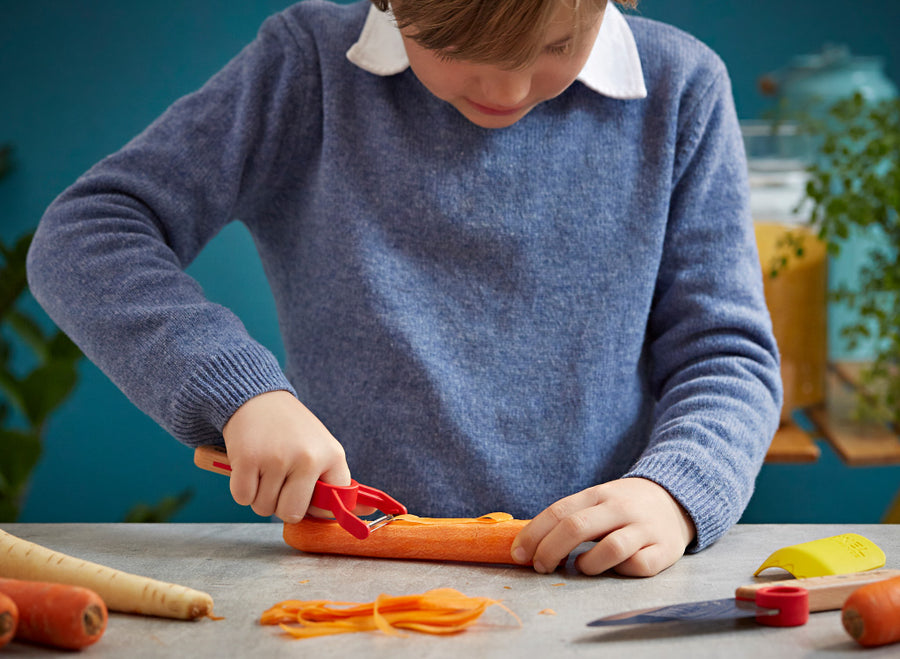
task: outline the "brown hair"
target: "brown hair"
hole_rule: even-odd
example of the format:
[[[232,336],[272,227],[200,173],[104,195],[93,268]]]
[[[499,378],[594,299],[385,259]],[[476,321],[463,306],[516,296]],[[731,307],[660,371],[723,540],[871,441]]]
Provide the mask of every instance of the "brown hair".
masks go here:
[[[601,9],[607,0],[393,0],[370,0],[380,11],[393,10],[395,19],[400,29],[411,28],[415,31],[411,36],[421,47],[438,52],[445,52],[455,58],[479,62],[498,62],[517,67],[525,65],[534,60],[540,52],[542,35],[560,2],[569,2],[573,6],[576,23],[573,28],[579,28],[579,20],[587,11]],[[637,0],[610,0],[622,5],[634,7]]]

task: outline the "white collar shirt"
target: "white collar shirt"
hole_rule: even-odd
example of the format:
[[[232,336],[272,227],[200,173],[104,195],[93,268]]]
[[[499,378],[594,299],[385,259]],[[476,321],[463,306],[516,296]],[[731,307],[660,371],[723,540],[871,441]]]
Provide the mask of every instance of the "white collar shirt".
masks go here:
[[[606,8],[602,24],[588,59],[576,79],[591,89],[605,96],[617,99],[639,99],[647,96],[640,59],[634,37],[624,15],[610,2]],[[409,62],[400,32],[390,12],[383,12],[372,6],[369,11],[359,38],[347,52],[347,57],[353,64],[375,75],[386,76],[397,74],[409,68]]]

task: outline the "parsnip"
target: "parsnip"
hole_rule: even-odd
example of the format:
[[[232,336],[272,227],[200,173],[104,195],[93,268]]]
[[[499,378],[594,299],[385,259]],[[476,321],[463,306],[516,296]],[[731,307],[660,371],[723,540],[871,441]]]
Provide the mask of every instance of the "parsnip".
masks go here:
[[[108,609],[121,612],[181,619],[195,619],[201,617],[212,617],[213,601],[209,594],[189,588],[129,573],[73,557],[20,538],[0,530],[0,577],[78,585],[95,591],[104,601]]]

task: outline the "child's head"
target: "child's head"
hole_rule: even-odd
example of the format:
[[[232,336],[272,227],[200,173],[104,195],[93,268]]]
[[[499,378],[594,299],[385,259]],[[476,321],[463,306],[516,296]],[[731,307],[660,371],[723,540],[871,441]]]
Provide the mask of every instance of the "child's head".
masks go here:
[[[402,34],[413,72],[434,95],[450,103],[472,122],[482,127],[497,128],[512,125],[539,103],[563,92],[575,79],[586,61],[600,27],[607,0],[392,0],[371,0],[380,10],[391,8]],[[633,5],[635,0],[614,0],[622,4]]]
[[[454,57],[464,60],[483,63],[502,64],[519,67],[533,60],[539,53],[541,39],[559,9],[566,8],[571,19],[573,31],[580,29],[606,7],[607,0],[392,0],[371,0],[376,7],[385,12],[390,6],[399,27],[414,38],[419,45],[426,49],[438,52],[452,50]],[[620,4],[633,5],[636,0],[614,0]]]

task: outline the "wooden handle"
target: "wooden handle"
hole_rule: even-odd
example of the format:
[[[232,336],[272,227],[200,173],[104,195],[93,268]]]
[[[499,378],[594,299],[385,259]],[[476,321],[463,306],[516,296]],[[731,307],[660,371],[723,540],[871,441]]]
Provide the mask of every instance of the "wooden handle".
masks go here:
[[[759,588],[773,586],[798,586],[807,590],[809,594],[809,611],[814,612],[840,609],[847,598],[855,590],[863,585],[893,577],[900,576],[900,570],[894,569],[879,569],[870,571],[797,579],[789,579],[777,581],[764,581],[739,587],[735,594],[736,599],[754,600],[756,592]]]
[[[225,448],[209,445],[205,446],[197,447],[194,452],[194,462],[196,466],[202,469],[227,476],[231,476],[231,467]]]

